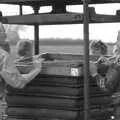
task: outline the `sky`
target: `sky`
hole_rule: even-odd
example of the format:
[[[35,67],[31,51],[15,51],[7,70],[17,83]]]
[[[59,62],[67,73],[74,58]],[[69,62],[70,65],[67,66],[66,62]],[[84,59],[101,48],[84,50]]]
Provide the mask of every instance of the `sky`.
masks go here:
[[[40,35],[39,33],[40,38],[72,38],[73,40],[78,39],[78,38],[83,39],[83,25],[81,24],[77,24],[73,25],[50,25],[40,26],[39,29]],[[102,24],[90,24],[89,31],[89,35],[90,39],[94,39],[101,40],[105,42],[116,42],[117,36],[117,34],[120,29],[120,23],[110,23],[106,24],[104,23]],[[89,5],[95,7],[96,13],[103,14],[116,14],[116,10],[120,9],[120,4],[102,4],[100,5]],[[0,7],[0,9],[3,13],[3,15],[18,15],[19,11],[19,7],[18,6],[10,5],[5,5],[1,4]],[[20,38],[30,39],[33,40],[34,38],[34,30],[32,26],[28,26],[24,28],[26,29],[24,30],[19,31]],[[83,11],[83,7],[81,6],[67,6],[67,10],[71,12],[75,12],[80,13],[78,12],[82,13]],[[33,13],[33,11],[31,7],[25,6],[23,8],[23,13],[26,14]],[[51,11],[51,7],[41,7],[39,12],[41,13],[43,12],[47,12]]]

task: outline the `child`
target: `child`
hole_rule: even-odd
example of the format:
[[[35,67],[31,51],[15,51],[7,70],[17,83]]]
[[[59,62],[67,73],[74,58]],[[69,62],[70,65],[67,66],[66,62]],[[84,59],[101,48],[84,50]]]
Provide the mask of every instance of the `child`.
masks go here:
[[[18,42],[17,45],[17,52],[19,57],[18,58],[15,62],[16,66],[22,75],[23,74],[28,73],[32,70],[34,69],[33,60],[33,45],[31,41],[29,40],[22,40]]]
[[[107,54],[107,45],[100,40],[97,41],[96,39],[94,42],[93,40],[90,44],[90,51],[92,55],[101,56],[103,56]]]

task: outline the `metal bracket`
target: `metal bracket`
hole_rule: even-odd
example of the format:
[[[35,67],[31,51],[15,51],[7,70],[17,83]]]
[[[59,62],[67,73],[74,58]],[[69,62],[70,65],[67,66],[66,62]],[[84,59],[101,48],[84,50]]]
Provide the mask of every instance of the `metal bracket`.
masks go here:
[[[116,13],[116,15],[120,16],[120,10],[117,10]]]
[[[40,5],[38,4],[33,4],[32,7],[34,11],[34,14],[39,14]]]
[[[66,5],[62,2],[58,2],[52,5],[52,13],[66,13]]]

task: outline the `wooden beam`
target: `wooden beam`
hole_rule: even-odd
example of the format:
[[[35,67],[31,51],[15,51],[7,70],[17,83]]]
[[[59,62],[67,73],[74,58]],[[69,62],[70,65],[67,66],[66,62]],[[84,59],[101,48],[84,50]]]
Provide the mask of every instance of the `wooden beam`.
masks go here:
[[[83,69],[84,75],[84,120],[88,120],[91,119],[90,116],[92,114],[88,114],[90,113],[90,104],[89,97],[90,99],[89,89],[90,91],[89,86],[90,77],[89,64],[89,29],[90,15],[90,11],[88,3],[89,0],[83,0],[83,10],[84,16],[83,25],[83,29],[84,35],[83,33],[84,45],[84,71]]]
[[[83,21],[83,16],[82,14],[74,13],[66,13],[62,14],[39,14],[37,15],[33,14],[27,15],[17,16],[19,15],[15,16],[6,16],[1,18],[1,20],[3,23],[4,24],[19,24],[23,25],[21,24],[32,25],[37,24],[42,25],[61,24],[71,24],[82,23]]]
[[[33,3],[37,3],[37,4],[39,3],[40,4],[45,6],[45,5],[52,5],[53,3],[56,3],[58,0],[54,0],[54,1],[53,0],[0,0],[0,3],[2,3],[2,4],[24,4],[24,5],[31,5],[32,7]],[[61,3],[63,1],[65,3],[69,4],[69,3],[74,3],[75,5],[76,3],[82,4],[82,1],[81,0],[75,0],[75,1],[73,0],[66,1],[66,0],[61,0]],[[77,1],[77,2],[76,2]]]
[[[18,3],[17,4],[21,3],[32,2],[43,1],[45,0],[0,0],[0,3],[5,3],[9,4],[16,3],[14,4]]]
[[[80,60],[84,60],[84,55],[80,55],[82,54],[78,55],[80,54],[73,54],[75,55],[71,54],[67,53],[69,54],[64,53],[66,54],[62,53],[64,54],[54,53],[44,53],[46,54],[42,54],[42,57],[49,60],[71,60],[69,61],[73,60],[77,60],[75,61]],[[90,55],[89,59],[92,61],[97,61],[99,57],[99,56]]]
[[[0,0],[0,3],[5,4],[21,4],[22,3],[24,5],[31,5],[31,6],[35,3],[37,3],[38,5],[38,3],[44,6],[47,5],[51,5],[56,2],[59,0],[56,0],[52,1],[54,0]],[[97,4],[112,3],[120,3],[120,0],[90,0],[89,4]],[[63,2],[64,2],[64,3],[69,5],[70,3],[70,5],[79,4],[83,4],[82,0],[60,0],[58,1]]]
[[[116,15],[110,15],[100,14],[96,14],[95,9],[94,7],[89,7],[89,8],[90,22],[93,23],[114,23],[112,22],[116,23],[114,22],[120,22],[120,10],[118,10],[116,11]]]
[[[25,25],[23,24],[30,25],[38,24],[41,25],[48,25],[65,24],[82,24],[83,22],[83,14],[75,13],[65,13],[63,14],[45,14],[31,15],[33,14],[29,15],[15,16],[8,16],[0,18],[0,22],[1,21],[5,24],[18,24]],[[120,15],[108,15],[94,14],[90,14],[90,23],[119,23],[120,21]]]
[[[106,15],[94,14],[96,15],[91,15],[90,22],[93,23],[116,23],[120,22],[120,16],[116,15]]]
[[[22,5],[19,5],[19,15],[23,15],[23,10]]]
[[[120,0],[90,0],[90,2],[88,3],[93,4],[98,4],[111,3],[120,3]]]

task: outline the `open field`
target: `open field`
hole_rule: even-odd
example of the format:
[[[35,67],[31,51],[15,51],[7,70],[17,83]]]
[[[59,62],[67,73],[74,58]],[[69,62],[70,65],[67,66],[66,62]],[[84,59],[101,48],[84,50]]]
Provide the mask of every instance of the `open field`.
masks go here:
[[[77,54],[84,54],[84,48],[83,44],[81,45],[41,45],[40,48],[40,54],[45,53],[62,53]],[[13,46],[11,46],[12,50],[12,56],[10,60],[9,61],[9,66],[13,60],[14,61],[17,57],[16,46],[11,45]],[[108,48],[108,54],[111,54],[112,53],[113,45],[109,45]]]
[[[84,45],[83,44],[79,45],[61,45],[57,44],[59,45],[41,45],[40,48],[40,54],[48,52],[49,53],[62,53],[77,54],[84,54]],[[16,57],[16,46],[11,46],[12,50],[13,59],[17,58]],[[113,45],[108,45],[108,54],[111,54],[112,53]]]

